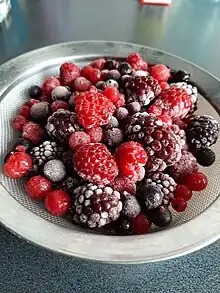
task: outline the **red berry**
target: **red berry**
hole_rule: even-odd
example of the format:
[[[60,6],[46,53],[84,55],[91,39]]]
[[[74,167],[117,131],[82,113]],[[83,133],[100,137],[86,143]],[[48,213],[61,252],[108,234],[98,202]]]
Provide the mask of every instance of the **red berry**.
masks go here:
[[[96,84],[99,80],[100,82],[100,77],[101,75],[100,70],[92,68],[91,66],[84,66],[81,71],[81,75],[87,79],[94,84]]]
[[[60,109],[63,109],[68,110],[69,108],[69,104],[66,102],[60,100],[56,100],[58,101],[53,102],[51,106],[52,111],[53,113]]]
[[[42,176],[38,175],[39,176],[34,176],[29,179],[26,183],[25,185],[25,189],[27,193],[32,199],[39,200],[43,199],[46,195],[46,193],[50,191],[51,189],[51,182],[46,178]]]
[[[143,213],[140,213],[139,215],[132,219],[132,230],[133,234],[137,234],[138,235],[148,233],[150,229],[151,225],[150,221],[147,218]]]
[[[109,87],[105,88],[105,89],[103,93],[111,102],[112,100],[112,103],[118,102],[116,101],[120,98],[120,94],[117,88]]]
[[[44,132],[43,128],[38,124],[33,122],[28,122],[28,123],[24,125],[23,132],[23,137],[30,140],[35,144],[37,144],[41,142],[43,138],[45,133]]]
[[[180,184],[179,183],[176,187],[174,194],[175,199],[176,198],[181,197],[186,201],[190,200],[192,197],[192,191],[190,189],[189,190],[187,186]]]
[[[86,129],[85,131],[90,137],[91,142],[97,143],[102,141],[103,137],[103,131],[101,127],[92,127],[94,128]]]
[[[185,183],[188,188],[194,191],[200,191],[204,190],[207,186],[208,184],[208,180],[206,176],[202,173],[198,172],[196,172],[187,176],[186,181],[186,183]]]
[[[95,60],[89,65],[92,67],[96,69],[102,70],[104,67],[104,65],[106,61],[104,58],[99,59]]]
[[[89,88],[91,84],[91,82],[84,77],[79,77],[75,80],[74,81],[72,86],[75,91],[82,92],[89,90]]]
[[[114,105],[117,107],[115,108],[117,108],[121,107],[125,105],[125,99],[123,95],[120,95],[119,99],[116,101]]]
[[[166,124],[170,127],[172,126],[172,119],[167,115],[162,115],[158,117]]]
[[[100,93],[96,93],[84,92],[85,93],[81,93],[74,98],[75,108],[78,118],[79,123],[86,128],[90,128],[107,124],[111,118],[115,110],[115,107],[112,102],[108,100],[105,96]]]
[[[106,185],[113,181],[118,174],[118,170],[117,165],[113,157],[104,144],[98,143],[90,143],[79,148],[76,152],[73,160],[75,169],[84,180],[89,181],[96,184],[102,184]]]
[[[4,171],[5,175],[13,179],[17,179],[23,177],[27,171],[29,171],[32,167],[32,160],[30,156],[26,153],[22,152],[15,152],[11,154],[4,166]]]
[[[89,92],[94,93],[98,93],[98,89],[93,85],[91,85],[88,90]]]
[[[61,84],[65,86],[70,86],[70,88],[74,81],[74,80],[80,76],[80,68],[76,65],[70,62],[67,62],[63,64],[62,65],[60,68],[60,74]]]
[[[41,91],[42,93],[47,95],[50,96],[52,91],[55,87],[60,86],[60,82],[59,81],[56,77],[52,76],[45,80],[41,88]]]
[[[166,82],[160,82],[160,86],[162,91],[167,89],[171,86]]]
[[[101,81],[106,81],[108,73],[109,73],[109,70],[107,69],[105,69],[101,71],[100,78]]]
[[[19,111],[20,115],[24,116],[25,118],[29,119],[30,115],[30,111],[31,105],[28,104],[30,103],[26,103],[22,105]]]
[[[79,131],[72,133],[69,139],[69,145],[72,150],[75,151],[80,147],[83,145],[90,143],[90,136],[84,132],[82,131]]]
[[[26,103],[30,105],[30,107],[34,105],[35,104],[39,103],[40,101],[35,99],[31,99]]]
[[[145,165],[147,161],[148,157],[146,152],[143,147],[139,143],[131,141],[130,142],[126,142],[120,145],[117,149],[115,153],[115,158],[119,168],[120,172],[124,175],[128,177],[133,177],[139,175],[140,171],[140,167]]]
[[[171,76],[170,71],[171,70],[164,65],[162,64],[157,64],[149,68],[149,72],[153,78],[154,78],[160,82],[167,82],[170,76]]]
[[[130,54],[127,58],[127,62],[131,65],[134,70],[147,70],[148,66],[148,65],[142,58],[138,53],[134,53]]]
[[[21,115],[18,115],[14,117],[12,121],[12,126],[15,130],[20,131],[22,131],[24,126],[24,125],[28,123],[28,121],[25,117]]]
[[[44,93],[43,93],[40,99],[41,102],[45,102],[52,103],[53,101],[52,95],[48,95]]]
[[[181,212],[185,211],[187,207],[187,203],[185,199],[181,197],[177,197],[177,198],[172,199],[171,204],[174,210],[178,211],[176,212]]]
[[[129,178],[125,176],[121,176],[116,178],[115,179],[112,183],[111,181],[110,187],[111,187],[115,190],[121,193],[121,194],[125,191],[132,195],[135,195],[136,193],[136,185],[134,181]]]
[[[71,204],[71,201],[69,195],[65,192],[61,190],[55,190],[48,192],[46,195],[45,201],[45,205],[49,212],[54,216],[61,216],[65,214],[69,209]]]

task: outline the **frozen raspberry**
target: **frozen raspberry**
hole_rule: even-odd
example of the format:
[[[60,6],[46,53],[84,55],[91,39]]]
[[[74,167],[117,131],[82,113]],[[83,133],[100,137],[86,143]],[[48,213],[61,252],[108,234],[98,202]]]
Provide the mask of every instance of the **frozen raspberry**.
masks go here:
[[[199,172],[196,172],[189,174],[186,179],[185,185],[191,190],[196,191],[200,191],[204,190],[207,186],[208,184],[208,180],[206,176],[203,173]]]
[[[106,81],[109,70],[105,69],[101,71],[100,76],[100,81]]]
[[[100,82],[100,79],[101,73],[99,69],[92,68],[91,66],[84,66],[81,71],[81,75],[91,82],[91,83],[96,84],[99,80]]]
[[[26,183],[25,185],[25,189],[27,193],[32,199],[39,200],[43,199],[46,195],[46,193],[50,191],[51,189],[51,182],[46,178],[40,175],[36,176],[34,176],[29,179]]]
[[[22,131],[24,126],[24,125],[28,123],[28,121],[25,117],[21,115],[18,115],[14,117],[12,121],[12,126],[15,130],[20,131]]]
[[[75,91],[82,92],[87,91],[89,88],[91,84],[91,82],[84,77],[78,77],[73,83],[73,87]]]
[[[136,193],[136,185],[134,181],[129,178],[125,176],[121,176],[116,178],[110,184],[110,185],[113,189],[121,193],[121,194],[125,191],[129,193],[130,194],[135,195]]]
[[[148,110],[149,113],[152,113],[158,116],[165,115],[167,115],[172,118],[184,118],[189,112],[191,108],[192,102],[189,95],[187,93],[184,89],[181,89],[174,86],[172,86],[167,90],[166,90],[161,93],[153,104]]]
[[[161,122],[163,122],[169,127],[173,126],[172,125],[172,119],[167,115],[162,115],[158,117],[163,121]]]
[[[153,78],[154,78],[160,82],[167,82],[171,75],[170,73],[170,69],[165,66],[166,65],[161,64],[157,64],[149,68],[149,72]]]
[[[41,92],[49,96],[50,96],[53,89],[59,86],[60,86],[60,81],[55,77],[53,76],[45,80],[41,88]]]
[[[140,167],[145,165],[147,161],[148,157],[145,151],[142,146],[138,143],[131,141],[122,144],[118,147],[115,154],[115,158],[119,168],[120,172],[124,175],[128,177],[133,177],[140,171]]]
[[[53,159],[47,162],[46,162],[43,168],[43,172],[45,176],[53,182],[60,182],[65,178],[66,174],[66,169],[64,164],[61,160],[55,159]]]
[[[138,53],[134,53],[130,54],[127,58],[127,61],[131,66],[134,70],[147,70],[148,66],[148,65],[142,58]]]
[[[128,110],[124,107],[120,107],[115,111],[115,115],[118,120],[123,120],[127,118],[129,114]]]
[[[60,72],[61,84],[65,86],[71,86],[75,79],[80,76],[80,68],[76,65],[70,62],[67,62],[63,64],[62,65],[60,68]]]
[[[147,217],[142,213],[141,213],[135,217],[132,221],[132,230],[133,234],[138,234],[136,235],[148,233],[150,230],[151,224]]]
[[[52,98],[54,101],[58,100],[62,100],[67,101],[69,98],[71,94],[70,90],[68,90],[70,89],[64,86],[59,86],[55,88],[54,88],[52,92],[51,93]]]
[[[119,71],[115,69],[111,70],[110,70],[107,75],[106,79],[109,80],[107,79],[112,79],[118,81],[121,75]]]
[[[82,131],[77,131],[79,132],[75,132],[70,135],[69,140],[69,145],[72,150],[75,151],[80,147],[83,145],[90,143],[90,136],[84,132]]]
[[[90,137],[91,142],[96,143],[98,143],[102,141],[103,137],[103,131],[101,127],[92,127],[94,128],[86,129],[85,131]]]
[[[179,197],[175,198],[174,198],[171,202],[173,209],[177,211],[177,212],[181,212],[185,211],[187,207],[187,202],[183,199],[185,198]]]
[[[126,215],[129,218],[134,218],[140,214],[141,210],[140,204],[138,202],[135,196],[128,194],[130,193],[124,192],[123,191],[122,197],[122,201],[123,205],[122,210],[122,214]]]
[[[125,100],[124,95],[121,94],[119,98],[115,103],[116,108],[117,108],[121,107],[125,105]]]
[[[30,110],[31,106],[27,103],[24,104],[20,107],[19,114],[27,119],[31,118],[30,117]]]
[[[90,62],[90,66],[96,69],[102,70],[104,67],[106,60],[103,58],[95,60],[91,63]]]
[[[186,178],[188,174],[199,171],[198,170],[198,165],[196,159],[193,155],[192,153],[183,150],[182,153],[180,160],[168,169],[169,172],[176,182],[180,183],[184,183]]]
[[[35,104],[41,103],[40,102],[40,101],[36,99],[32,99],[34,98],[30,99],[27,103],[30,107],[34,105]]]
[[[120,94],[117,88],[108,87],[104,90],[103,94],[113,103],[118,102],[116,101],[120,98]]]
[[[53,216],[61,216],[65,214],[69,209],[71,204],[71,202],[70,198],[68,194],[62,190],[55,190],[48,192],[46,195],[45,202],[45,206],[48,210]]]
[[[113,157],[105,145],[98,143],[90,143],[78,149],[74,156],[73,160],[75,169],[78,173],[84,180],[89,181],[96,184],[103,184],[105,185],[111,183],[118,174],[118,169],[115,161]]]
[[[67,102],[59,100],[58,100],[54,102],[53,102],[51,106],[52,113],[53,113],[60,109],[68,110],[69,108],[69,104]]]
[[[23,177],[32,167],[32,161],[31,157],[27,154],[23,152],[15,152],[11,154],[7,160],[4,166],[4,171],[5,175],[9,177],[9,178],[16,179]]]
[[[41,97],[40,98],[41,103],[42,102],[46,102],[51,103],[53,102],[52,95],[48,95],[44,93],[43,93]]]
[[[105,62],[104,69],[112,70],[115,69],[118,69],[119,64],[118,63],[116,60],[109,59]]]
[[[162,91],[165,90],[169,89],[170,85],[166,82],[161,82],[159,83]]]
[[[45,134],[44,130],[43,129],[39,124],[32,122],[28,122],[28,123],[24,125],[23,132],[23,137],[30,140],[35,144],[37,144],[41,142]]]
[[[107,124],[113,114],[115,110],[115,106],[113,104],[110,100],[100,93],[96,93],[96,94],[88,92],[84,92],[76,96],[74,100],[76,113],[77,113],[79,123],[86,128],[90,128]]]
[[[192,192],[188,187],[184,185],[178,184],[176,187],[174,194],[174,197],[177,198],[181,197],[182,198],[186,201],[189,201],[192,197]]]
[[[36,121],[40,121],[45,119],[49,117],[51,108],[49,103],[47,102],[40,102],[38,103],[33,105],[30,109],[30,114],[32,119]]]
[[[123,131],[119,128],[110,128],[112,129],[107,129],[104,134],[104,141],[106,145],[110,148],[112,148],[116,147],[121,143],[123,142],[124,134],[123,136]]]

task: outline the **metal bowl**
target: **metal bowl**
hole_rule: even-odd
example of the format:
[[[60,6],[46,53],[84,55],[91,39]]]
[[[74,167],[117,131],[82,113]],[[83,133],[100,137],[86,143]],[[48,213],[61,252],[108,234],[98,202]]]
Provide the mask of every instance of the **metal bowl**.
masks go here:
[[[1,132],[0,153],[1,157],[0,192],[0,220],[2,224],[14,233],[30,242],[51,250],[71,256],[92,260],[114,263],[137,263],[157,261],[177,257],[199,249],[211,243],[220,238],[220,219],[219,215],[220,205],[219,193],[220,189],[219,178],[220,178],[219,155],[213,166],[203,170],[209,179],[209,187],[203,192],[195,193],[186,212],[174,214],[174,220],[171,226],[165,230],[141,236],[112,236],[90,233],[74,225],[64,218],[53,217],[46,211],[41,203],[33,201],[25,194],[22,181],[9,180],[2,172],[3,158],[17,137],[10,125],[10,121],[17,111],[18,107],[27,100],[27,90],[30,85],[39,84],[48,76],[58,74],[60,64],[68,60],[82,66],[100,56],[112,56],[125,57],[132,52],[139,52],[149,63],[164,63],[175,69],[183,69],[191,73],[194,81],[203,87],[211,98],[199,96],[199,114],[209,114],[213,116],[220,122],[219,112],[220,96],[220,81],[207,72],[189,62],[175,56],[151,48],[125,43],[113,42],[87,41],[61,44],[48,47],[27,53],[8,62],[0,67],[0,118]],[[213,147],[216,154],[220,154],[220,142]]]

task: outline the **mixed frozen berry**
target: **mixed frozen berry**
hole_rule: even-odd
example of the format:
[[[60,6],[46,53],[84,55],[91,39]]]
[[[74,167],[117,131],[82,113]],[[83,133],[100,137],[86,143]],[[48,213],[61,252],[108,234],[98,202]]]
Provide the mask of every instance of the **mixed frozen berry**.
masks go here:
[[[165,228],[171,224],[174,212],[184,212],[195,191],[201,191],[208,186],[208,178],[199,171],[199,165],[209,168],[215,161],[215,153],[210,147],[216,143],[219,135],[219,126],[214,117],[197,115],[198,90],[190,79],[190,74],[181,70],[174,71],[164,64],[149,65],[138,53],[132,53],[126,58],[100,58],[81,68],[69,61],[61,65],[58,76],[50,76],[40,85],[32,85],[27,91],[29,100],[20,107],[19,112],[12,120],[12,127],[20,133],[20,137],[5,157],[4,174],[12,179],[26,178],[25,189],[28,196],[34,200],[44,200],[46,209],[54,216],[62,216],[67,213],[74,223],[92,229],[101,227],[118,235],[136,235],[150,232],[152,225]]]

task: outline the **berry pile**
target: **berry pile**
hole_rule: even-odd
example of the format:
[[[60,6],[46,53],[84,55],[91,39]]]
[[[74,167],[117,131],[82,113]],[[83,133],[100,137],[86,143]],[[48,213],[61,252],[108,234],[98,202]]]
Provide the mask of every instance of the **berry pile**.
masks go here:
[[[219,133],[219,125],[213,117],[196,115],[198,95],[198,89],[190,84],[190,74],[180,70],[175,72],[163,64],[150,65],[136,52],[123,59],[98,59],[81,68],[69,61],[61,65],[59,76],[47,78],[41,86],[33,85],[28,90],[29,100],[20,107],[18,115],[13,118],[12,127],[21,134],[13,148],[5,157],[4,174],[12,179],[26,178],[25,189],[28,196],[34,200],[44,200],[46,209],[54,216],[62,216],[67,213],[74,223],[92,229],[101,227],[118,235],[142,234],[150,232],[152,224],[161,227],[167,227],[172,221],[172,211],[182,212],[186,210],[188,201],[193,197],[192,191],[201,191],[206,188],[208,181],[205,175],[199,171],[199,165],[206,167],[211,166],[215,160],[215,153],[209,148],[217,141]]]

